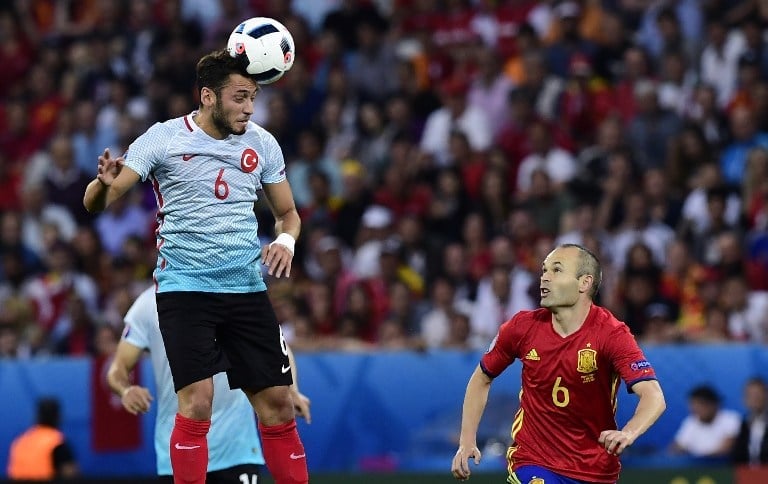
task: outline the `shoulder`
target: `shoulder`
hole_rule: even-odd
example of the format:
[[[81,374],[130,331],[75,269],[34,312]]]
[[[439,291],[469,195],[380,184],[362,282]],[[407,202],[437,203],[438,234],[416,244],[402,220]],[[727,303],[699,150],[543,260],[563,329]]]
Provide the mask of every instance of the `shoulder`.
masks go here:
[[[161,122],[157,122],[150,126],[145,133],[146,135],[165,136],[186,131],[191,133],[193,128],[187,126],[188,122],[185,117],[180,117],[171,119]]]
[[[619,329],[628,329],[625,323],[620,320],[609,310],[601,306],[593,305],[594,317],[594,322],[602,327],[610,330]]]
[[[157,310],[154,286],[152,286],[143,291],[136,299],[127,312],[124,318],[125,321],[132,326],[140,326],[145,324],[154,319]]]
[[[129,153],[133,151],[144,153],[148,150],[164,149],[170,141],[180,134],[187,132],[191,133],[192,131],[187,129],[184,123],[184,118],[176,118],[162,122],[156,122],[134,141],[129,149]]]
[[[717,419],[722,421],[725,425],[732,426],[741,425],[742,417],[740,413],[734,410],[726,409],[721,409],[717,415]]]

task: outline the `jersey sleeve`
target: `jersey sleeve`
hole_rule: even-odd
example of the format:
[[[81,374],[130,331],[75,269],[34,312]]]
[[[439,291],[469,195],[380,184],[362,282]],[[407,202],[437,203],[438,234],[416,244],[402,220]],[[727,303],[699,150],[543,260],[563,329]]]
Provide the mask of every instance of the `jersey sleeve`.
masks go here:
[[[279,183],[286,179],[286,170],[283,152],[276,139],[269,132],[264,137],[265,154],[266,158],[261,181],[268,184]]]
[[[609,336],[607,345],[608,355],[612,362],[614,368],[625,382],[628,392],[632,393],[632,386],[640,381],[653,380],[657,379],[655,371],[650,363],[646,358],[629,329],[626,325],[622,324],[613,331]]]
[[[124,156],[125,160],[125,165],[133,170],[145,181],[149,175],[155,169],[165,156],[168,144],[173,136],[173,128],[164,123],[156,123],[130,144]]]
[[[521,333],[518,331],[520,312],[511,319],[501,325],[496,336],[492,341],[488,349],[481,359],[480,366],[483,372],[490,377],[494,378],[498,376],[509,366],[513,363],[518,356],[518,351]]]
[[[127,312],[124,318],[125,326],[121,339],[139,348],[148,349],[150,346],[149,338],[151,325],[157,321],[155,296],[152,288],[143,292],[136,300]]]

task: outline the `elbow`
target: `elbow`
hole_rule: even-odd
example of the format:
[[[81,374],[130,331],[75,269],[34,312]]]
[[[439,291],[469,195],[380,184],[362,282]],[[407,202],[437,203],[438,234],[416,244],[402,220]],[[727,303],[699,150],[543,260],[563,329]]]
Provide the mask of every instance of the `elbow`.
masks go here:
[[[83,201],[83,205],[86,211],[91,214],[95,214],[100,212],[104,209],[103,208],[101,209],[95,204],[93,200],[90,199],[87,193],[85,194]]]
[[[83,198],[83,205],[85,209],[87,212],[92,214],[97,212],[90,198],[88,193],[87,190]]]
[[[121,394],[120,393],[119,376],[118,378],[119,369],[116,365],[112,364],[108,370],[106,376],[106,382],[110,389],[117,395]]]
[[[657,394],[656,398],[657,402],[657,418],[661,416],[665,411],[667,407],[666,401],[664,395],[660,390]]]

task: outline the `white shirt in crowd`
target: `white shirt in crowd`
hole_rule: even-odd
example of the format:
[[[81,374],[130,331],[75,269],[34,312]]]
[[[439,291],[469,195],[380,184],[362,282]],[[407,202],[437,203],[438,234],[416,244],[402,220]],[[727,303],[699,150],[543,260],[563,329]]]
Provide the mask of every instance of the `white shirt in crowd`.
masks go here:
[[[738,412],[732,410],[720,409],[716,415],[713,421],[709,423],[704,423],[694,416],[690,415],[685,418],[675,437],[675,443],[688,452],[691,456],[700,457],[711,455],[720,448],[724,440],[734,438],[738,435],[741,424],[741,417]]]

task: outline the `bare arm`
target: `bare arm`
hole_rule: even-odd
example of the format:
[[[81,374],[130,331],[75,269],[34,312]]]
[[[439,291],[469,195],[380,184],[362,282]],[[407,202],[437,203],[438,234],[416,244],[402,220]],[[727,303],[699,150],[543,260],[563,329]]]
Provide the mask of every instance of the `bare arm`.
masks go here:
[[[471,473],[468,462],[469,458],[474,458],[475,464],[479,464],[481,457],[481,453],[477,446],[476,439],[477,430],[486,405],[491,384],[493,380],[485,374],[478,364],[468,383],[465,394],[462,413],[461,431],[459,441],[459,447],[452,463],[452,472],[455,478],[462,480],[468,479]]]
[[[147,388],[136,385],[133,385],[130,380],[130,373],[135,367],[140,359],[143,350],[121,339],[118,345],[116,352],[107,374],[107,381],[113,393],[121,398],[121,401],[125,409],[132,414],[143,413],[148,412],[152,398]]]
[[[87,187],[84,196],[83,203],[87,211],[93,213],[102,211],[115,200],[123,195],[140,180],[140,176],[133,170],[123,166],[124,161],[122,157],[112,158],[107,148],[99,157],[97,176]]]
[[[264,184],[263,187],[266,198],[276,221],[275,228],[277,239],[271,244],[263,248],[262,257],[265,265],[269,266],[269,274],[279,278],[283,273],[289,278],[294,249],[293,245],[300,234],[301,224],[289,184],[286,179],[281,182],[272,184]]]
[[[287,180],[281,182],[272,184],[264,184],[263,188],[266,198],[276,222],[275,225],[275,234],[287,233],[295,239],[299,237],[301,225],[301,221],[294,201],[290,186]]]
[[[621,430],[611,430],[603,431],[599,438],[599,442],[604,445],[607,451],[615,455],[619,455],[638,438],[646,432],[659,418],[666,408],[665,397],[657,380],[649,380],[636,383],[631,388],[638,395],[639,399],[634,415]]]
[[[289,346],[287,346],[288,352],[288,356],[291,368],[293,383],[291,386],[291,395],[293,399],[295,409],[297,414],[305,419],[308,424],[311,424],[311,415],[310,408],[311,402],[309,398],[300,392],[298,381],[298,373],[296,361],[293,352]]]

